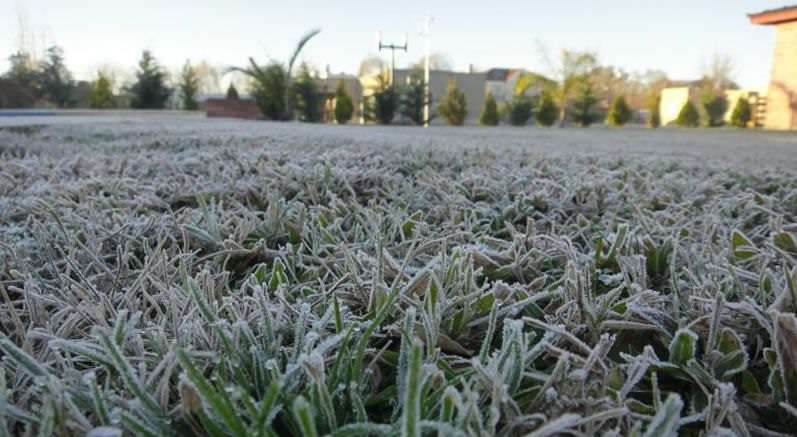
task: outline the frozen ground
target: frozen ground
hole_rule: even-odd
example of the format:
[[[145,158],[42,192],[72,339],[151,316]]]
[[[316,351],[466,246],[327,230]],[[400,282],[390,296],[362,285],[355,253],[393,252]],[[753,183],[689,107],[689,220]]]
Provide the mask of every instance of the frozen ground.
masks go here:
[[[105,117],[0,118],[0,399],[0,435],[121,435],[348,435],[553,436],[669,436],[792,435],[797,426],[797,141],[795,134],[725,130],[442,128],[331,126],[123,114]]]

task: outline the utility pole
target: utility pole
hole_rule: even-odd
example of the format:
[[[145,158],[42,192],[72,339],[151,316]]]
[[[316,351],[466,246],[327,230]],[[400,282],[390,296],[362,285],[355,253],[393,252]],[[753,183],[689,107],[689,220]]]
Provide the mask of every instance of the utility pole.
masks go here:
[[[383,43],[382,38],[382,33],[380,30],[379,35],[379,49],[380,53],[383,49],[391,50],[391,69],[390,82],[391,86],[394,85],[395,75],[395,50],[401,50],[407,53],[408,44],[406,34],[404,40],[403,45]]]
[[[423,109],[424,117],[423,125],[426,129],[429,127],[430,117],[431,93],[430,95],[430,68],[431,46],[431,24],[434,18],[430,17],[426,17],[424,27],[420,35],[425,38],[425,51],[424,74],[424,111]]]

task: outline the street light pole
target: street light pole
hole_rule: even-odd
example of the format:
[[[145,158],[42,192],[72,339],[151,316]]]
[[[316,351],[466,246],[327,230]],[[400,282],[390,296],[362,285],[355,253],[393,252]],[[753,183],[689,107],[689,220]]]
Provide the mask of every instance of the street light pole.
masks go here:
[[[430,90],[430,68],[431,46],[431,25],[433,18],[428,16],[425,21],[425,25],[421,34],[425,39],[425,51],[424,74],[424,107],[423,111],[424,115],[423,125],[425,128],[429,128],[431,99]]]

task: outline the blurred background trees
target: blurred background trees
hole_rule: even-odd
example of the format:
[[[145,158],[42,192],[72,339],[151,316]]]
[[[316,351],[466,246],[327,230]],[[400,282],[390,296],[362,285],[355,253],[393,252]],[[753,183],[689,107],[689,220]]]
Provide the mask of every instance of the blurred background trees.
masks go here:
[[[132,98],[131,103],[131,107],[137,109],[163,109],[167,101],[171,95],[172,91],[167,85],[168,76],[162,68],[149,50],[144,50],[142,54],[136,74],[136,81],[129,88]]]

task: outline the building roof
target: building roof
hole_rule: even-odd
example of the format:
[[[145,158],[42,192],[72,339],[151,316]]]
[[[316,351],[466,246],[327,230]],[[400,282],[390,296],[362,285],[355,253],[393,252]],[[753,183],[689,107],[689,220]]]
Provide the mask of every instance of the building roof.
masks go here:
[[[767,25],[773,25],[797,21],[797,4],[776,9],[766,10],[761,12],[750,14],[748,16],[752,24]]]

